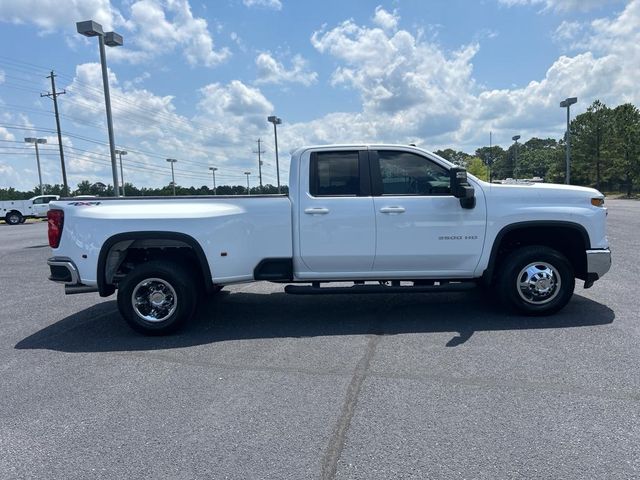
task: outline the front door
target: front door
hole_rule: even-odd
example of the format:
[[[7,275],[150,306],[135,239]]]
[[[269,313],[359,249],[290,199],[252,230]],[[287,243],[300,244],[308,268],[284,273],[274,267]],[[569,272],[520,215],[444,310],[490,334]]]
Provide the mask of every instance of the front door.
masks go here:
[[[472,275],[479,261],[483,248],[486,224],[486,210],[482,192],[476,189],[476,206],[472,209],[461,208],[459,200],[451,195],[448,168],[426,157],[412,152],[389,150],[371,152],[371,167],[374,189],[374,201],[377,229],[377,245],[374,266],[374,271],[416,272],[416,276],[449,276],[464,277]]]
[[[371,196],[367,151],[352,149],[339,151],[321,151],[312,153],[308,162],[301,162],[300,184],[301,188],[298,208],[300,257],[308,272],[341,273],[357,274],[359,272],[370,272],[373,264],[375,249],[375,218],[373,200]]]
[[[46,216],[49,206],[48,204],[52,197],[40,197],[33,200],[32,210],[31,213],[38,217],[42,217]]]

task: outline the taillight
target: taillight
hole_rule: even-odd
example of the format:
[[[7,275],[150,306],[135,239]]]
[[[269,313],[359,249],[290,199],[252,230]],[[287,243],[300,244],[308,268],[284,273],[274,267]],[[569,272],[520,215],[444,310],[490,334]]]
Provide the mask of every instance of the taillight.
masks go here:
[[[63,210],[52,209],[47,212],[48,224],[48,236],[49,244],[51,248],[58,248],[60,241],[63,229],[64,223],[64,214]]]

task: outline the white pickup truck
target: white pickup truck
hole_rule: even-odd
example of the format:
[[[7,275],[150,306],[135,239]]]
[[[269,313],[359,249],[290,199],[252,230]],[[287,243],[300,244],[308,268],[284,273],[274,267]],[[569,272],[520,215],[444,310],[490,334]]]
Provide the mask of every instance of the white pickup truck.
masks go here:
[[[27,200],[12,200],[0,201],[0,218],[4,218],[5,222],[10,225],[16,225],[25,222],[27,218],[46,218],[49,206],[49,202],[60,198],[56,195],[42,195],[33,197]]]
[[[146,334],[163,334],[175,330],[193,315],[200,294],[216,292],[225,285],[263,280],[286,283],[285,291],[292,294],[432,292],[462,290],[481,285],[500,295],[507,305],[527,315],[549,315],[567,305],[578,277],[587,289],[610,269],[611,260],[606,233],[606,213],[603,194],[591,188],[545,184],[496,185],[483,182],[436,155],[412,146],[386,145],[343,145],[300,148],[291,155],[289,195],[256,196],[98,199],[83,201],[69,199],[52,202],[48,213],[50,242],[54,256],[48,260],[53,281],[65,283],[65,293],[98,292],[103,297],[118,291],[118,309],[132,328]],[[331,282],[354,282],[345,286],[325,286]]]

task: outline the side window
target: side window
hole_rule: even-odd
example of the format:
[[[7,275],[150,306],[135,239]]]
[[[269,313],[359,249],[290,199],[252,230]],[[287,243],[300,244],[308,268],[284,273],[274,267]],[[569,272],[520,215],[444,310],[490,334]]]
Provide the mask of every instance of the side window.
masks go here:
[[[310,166],[310,193],[314,196],[358,196],[360,188],[359,161],[359,151],[348,151],[346,152],[319,152],[312,154]]]
[[[40,197],[42,198],[37,198],[33,200],[33,204],[41,204],[45,203],[45,198],[44,198]]]
[[[426,158],[409,152],[393,151],[378,151],[380,169],[382,184],[382,195],[450,195],[450,180],[448,170]]]
[[[54,197],[45,197],[44,199],[43,197],[43,202],[41,202],[47,204],[50,203],[53,199],[54,201]]]

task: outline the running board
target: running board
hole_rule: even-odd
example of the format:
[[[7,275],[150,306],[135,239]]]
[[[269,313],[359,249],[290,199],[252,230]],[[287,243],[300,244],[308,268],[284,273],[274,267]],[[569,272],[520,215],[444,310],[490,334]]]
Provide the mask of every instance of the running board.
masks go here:
[[[459,282],[455,283],[447,283],[439,285],[396,286],[358,284],[347,287],[323,287],[315,286],[287,285],[285,288],[285,293],[299,295],[345,294],[365,294],[388,293],[424,293],[447,292],[455,292],[468,291],[473,289],[477,286],[475,282]]]
[[[98,292],[98,288],[89,286],[82,284],[77,284],[73,285],[65,285],[65,294],[68,295],[85,293],[89,293]]]

